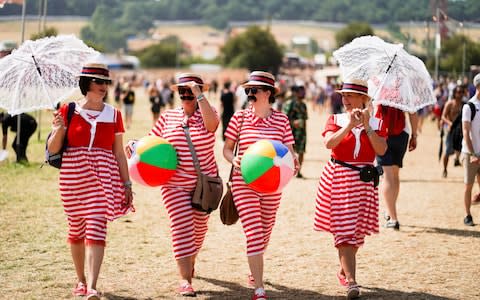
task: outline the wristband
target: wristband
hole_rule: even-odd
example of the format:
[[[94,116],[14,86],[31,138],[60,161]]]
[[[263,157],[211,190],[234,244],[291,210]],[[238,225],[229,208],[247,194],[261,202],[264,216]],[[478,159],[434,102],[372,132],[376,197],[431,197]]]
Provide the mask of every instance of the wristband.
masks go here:
[[[367,129],[366,132],[367,136],[369,136],[375,132],[371,127]]]
[[[205,98],[204,94],[202,93],[200,94],[196,97],[198,102],[200,102],[204,100]]]
[[[130,189],[132,188],[132,182],[130,181],[125,181],[124,183],[124,187]]]

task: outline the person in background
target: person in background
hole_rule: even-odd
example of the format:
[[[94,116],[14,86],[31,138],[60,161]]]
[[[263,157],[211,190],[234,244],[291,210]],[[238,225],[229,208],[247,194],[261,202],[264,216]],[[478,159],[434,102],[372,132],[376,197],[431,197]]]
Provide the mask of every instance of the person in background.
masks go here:
[[[65,125],[67,121],[68,104],[64,104],[59,110],[54,113],[52,134],[48,141],[48,153],[57,153],[62,148],[65,136],[68,135],[68,144],[63,156],[59,179],[59,188],[68,222],[68,240],[77,277],[77,283],[73,290],[74,296],[85,296],[89,300],[100,300],[100,294],[97,290],[97,282],[105,253],[107,229],[107,222],[115,220],[133,210],[133,196],[126,158],[123,148],[123,136],[124,130],[121,111],[102,101],[111,81],[108,68],[104,64],[88,63],[82,69],[79,79],[79,85],[84,98],[75,103],[75,109],[67,129]]]
[[[31,116],[27,114],[23,113],[18,115],[12,116],[8,114],[4,113],[0,113],[0,121],[2,125],[2,131],[3,135],[2,142],[2,149],[6,150],[7,143],[8,137],[8,127],[13,132],[17,133],[11,145],[14,150],[16,154],[16,159],[17,163],[25,164],[29,162],[26,154],[29,140],[35,131],[37,127],[37,123],[35,119]],[[18,127],[18,118],[20,118],[20,130]]]
[[[124,108],[126,123],[126,127],[128,130],[131,126],[132,122],[133,111],[133,107],[135,102],[135,93],[132,87],[132,82],[129,82],[125,84],[125,88],[122,92],[121,95],[122,101]]]
[[[267,300],[263,282],[264,264],[264,253],[268,245],[275,221],[281,198],[281,192],[267,193],[257,192],[247,185],[241,175],[240,164],[243,155],[250,145],[261,139],[275,140],[286,145],[295,159],[295,173],[298,169],[298,161],[293,149],[294,140],[288,119],[286,115],[271,108],[275,100],[274,94],[279,91],[275,86],[275,79],[272,74],[260,71],[252,71],[247,82],[242,85],[250,103],[247,108],[236,112],[231,119],[225,134],[226,139],[223,150],[223,155],[228,162],[232,163],[235,169],[232,178],[232,194],[246,238],[247,257],[251,274],[248,277],[248,283],[255,288],[252,300]],[[238,154],[234,157],[234,147],[238,141]]]
[[[464,203],[465,213],[464,224],[467,226],[475,226],[471,213],[472,195],[472,190],[475,179],[476,176],[480,176],[480,74],[478,74],[473,78],[473,83],[476,88],[476,92],[472,98],[468,101],[474,104],[476,111],[472,121],[472,112],[469,105],[464,105],[462,109],[462,128],[463,132],[462,153],[464,156],[463,163],[464,161],[464,181],[465,185],[464,192]]]
[[[377,163],[383,167],[384,176],[380,189],[381,195],[385,202],[387,211],[385,218],[387,221],[384,227],[396,230],[400,230],[400,224],[398,221],[397,210],[396,206],[400,189],[400,180],[399,176],[400,170],[403,166],[403,159],[406,152],[415,150],[417,146],[417,131],[418,117],[417,113],[408,113],[410,126],[408,126],[406,121],[405,112],[395,108],[379,105],[377,109],[376,117],[382,119],[387,129],[387,142],[388,148],[384,155],[377,155]]]
[[[221,92],[221,97],[220,97],[222,108],[222,112],[221,116],[222,120],[222,139],[225,140],[225,132],[227,128],[229,122],[234,113],[235,101],[235,97],[233,93],[230,89],[231,85],[231,81],[226,81]]]
[[[325,231],[333,234],[335,247],[337,248],[340,266],[337,276],[339,283],[347,289],[347,299],[357,298],[361,292],[356,280],[356,257],[358,250],[364,243],[365,236],[379,232],[378,217],[378,190],[375,182],[378,182],[378,174],[374,175],[367,181],[361,178],[359,168],[368,166],[372,167],[376,155],[383,155],[387,149],[386,133],[381,120],[370,116],[369,105],[368,86],[366,82],[354,79],[343,82],[342,89],[338,91],[342,96],[345,113],[330,115],[323,133],[325,147],[331,150],[331,157],[323,171],[317,188],[314,224],[314,229],[318,231]]]
[[[447,169],[449,158],[452,154],[455,154],[454,166],[461,166],[459,158],[460,152],[454,150],[452,126],[456,118],[461,118],[461,115],[463,103],[463,98],[465,91],[462,86],[456,86],[453,90],[453,95],[452,99],[448,100],[446,104],[442,113],[442,121],[447,131],[445,142],[445,152],[443,156],[443,171],[442,175],[445,179],[447,177],[448,173]],[[462,123],[457,121],[460,127]]]
[[[196,258],[202,247],[208,228],[209,214],[192,208],[192,196],[195,189],[198,177],[183,127],[188,125],[192,142],[196,152],[202,173],[209,176],[217,176],[218,169],[214,154],[215,132],[219,123],[219,118],[217,112],[211,105],[205,95],[208,91],[209,87],[198,74],[184,73],[177,78],[177,83],[171,86],[172,90],[178,92],[181,100],[181,107],[164,111],[148,134],[162,137],[172,144],[176,151],[178,159],[178,163],[176,171],[172,178],[161,187],[162,200],[169,216],[173,251],[177,265],[180,279],[178,293],[182,296],[197,296],[192,284]],[[127,157],[130,154],[127,146]]]
[[[299,165],[299,169],[296,178],[304,178],[300,171],[303,163],[305,150],[306,150],[307,133],[306,132],[306,122],[308,117],[307,107],[304,101],[305,95],[305,87],[302,85],[295,85],[291,87],[292,95],[291,99],[287,101],[283,107],[283,112],[288,116],[292,130],[293,135],[295,140],[294,149],[298,155]]]
[[[151,109],[153,120],[153,124],[155,124],[158,119],[161,110],[165,105],[163,101],[160,93],[155,84],[150,84],[149,89],[148,87],[149,100],[151,104]]]

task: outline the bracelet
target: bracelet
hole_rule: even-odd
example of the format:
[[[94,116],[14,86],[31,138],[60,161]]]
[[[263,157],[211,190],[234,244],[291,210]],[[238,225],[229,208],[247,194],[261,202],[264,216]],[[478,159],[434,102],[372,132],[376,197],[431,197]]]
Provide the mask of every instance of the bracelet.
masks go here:
[[[367,136],[369,136],[375,132],[371,127],[367,129],[366,132]]]
[[[124,187],[127,189],[131,189],[132,187],[132,182],[130,181],[125,181],[124,183]]]
[[[200,94],[196,97],[198,102],[200,102],[204,100],[205,98],[204,94],[202,93]]]

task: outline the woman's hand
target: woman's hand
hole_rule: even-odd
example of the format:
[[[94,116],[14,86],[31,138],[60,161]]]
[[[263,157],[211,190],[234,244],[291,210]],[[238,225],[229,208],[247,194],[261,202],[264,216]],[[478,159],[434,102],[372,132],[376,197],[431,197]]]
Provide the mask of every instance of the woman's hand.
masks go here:
[[[239,156],[235,156],[232,160],[232,163],[235,169],[235,170],[239,171],[240,170],[241,162],[241,158]]]
[[[349,123],[348,126],[350,129],[355,127],[358,126],[363,123],[363,113],[361,109],[355,108],[348,112],[349,119]]]
[[[126,155],[127,159],[130,159],[131,157],[135,152],[136,146],[136,142],[137,144],[138,140],[129,140],[125,146],[124,150]]]
[[[54,111],[53,114],[54,117],[52,121],[52,126],[53,130],[64,129],[66,129],[65,122],[63,117],[60,111]]]
[[[368,108],[366,108],[361,111],[362,115],[361,119],[362,119],[363,124],[364,128],[369,128],[370,112]]]
[[[194,96],[197,97],[202,93],[202,90],[200,89],[200,85],[193,81],[189,81],[191,82],[187,82],[186,85],[187,86],[190,88]]]
[[[125,199],[124,206],[127,207],[132,207],[133,205],[133,194],[132,187],[130,186],[125,186]]]

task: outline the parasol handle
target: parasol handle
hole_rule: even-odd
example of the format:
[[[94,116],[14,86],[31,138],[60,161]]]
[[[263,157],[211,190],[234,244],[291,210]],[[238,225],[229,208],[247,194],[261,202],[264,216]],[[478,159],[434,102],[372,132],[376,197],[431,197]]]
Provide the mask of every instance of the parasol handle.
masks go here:
[[[36,67],[37,70],[40,76],[42,76],[42,74],[39,66],[33,54],[32,57],[32,58]]]
[[[386,74],[383,79],[381,84],[377,88],[375,92],[373,97],[372,98],[372,102],[375,99],[378,93],[385,83],[387,78],[387,75],[393,64],[393,63],[397,56],[397,52],[396,51],[386,70],[385,73]]]
[[[396,52],[390,63],[387,68],[385,73],[388,73],[393,64],[394,61],[397,56],[397,52]]]

